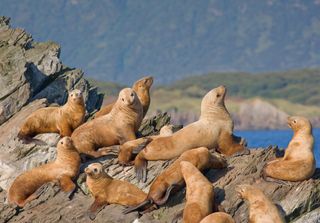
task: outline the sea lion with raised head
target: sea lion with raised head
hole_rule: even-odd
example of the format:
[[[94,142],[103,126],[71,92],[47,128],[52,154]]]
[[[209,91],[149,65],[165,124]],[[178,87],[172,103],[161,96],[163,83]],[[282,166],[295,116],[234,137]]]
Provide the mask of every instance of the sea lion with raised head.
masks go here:
[[[86,112],[85,107],[83,96],[81,90],[74,90],[69,93],[69,96],[66,104],[62,106],[58,107],[48,107],[39,109],[31,114],[24,123],[21,127],[17,137],[27,143],[34,141],[32,138],[38,134],[45,133],[59,133],[62,137],[67,136],[71,136],[72,132],[79,126],[84,122],[85,112]]]
[[[103,166],[99,163],[92,163],[84,170],[87,175],[86,183],[89,190],[95,199],[88,211],[89,218],[93,220],[98,212],[105,206],[109,204],[131,205],[135,205],[142,202],[148,196],[144,192],[134,185],[128,182],[114,179],[108,175],[105,171]]]
[[[190,124],[176,132],[171,136],[158,138],[149,143],[135,158],[135,165],[138,181],[146,181],[146,176],[147,160],[166,160],[174,158],[180,155],[187,150],[199,147],[206,147],[209,149],[216,149],[223,154],[229,156],[241,151],[245,150],[244,145],[236,141],[235,137],[233,135],[233,122],[230,115],[225,106],[224,100],[226,93],[226,89],[223,85],[213,89],[206,94],[202,100],[201,105],[201,114],[199,120]]]
[[[85,154],[91,157],[97,158],[108,154],[108,151],[98,150],[97,149],[114,145],[124,144],[125,142],[136,139],[135,133],[140,126],[142,119],[143,112],[141,103],[134,90],[130,88],[126,88],[121,90],[117,101],[114,105],[111,112],[104,116],[92,120],[82,125],[75,130],[71,136],[77,149],[81,154]]]
[[[150,98],[150,89],[153,83],[153,78],[152,76],[148,76],[141,79],[140,79],[133,84],[132,89],[136,92],[143,107],[143,117],[145,117],[149,107],[151,99]],[[114,107],[115,102],[113,102],[109,104],[100,109],[95,115],[94,117],[97,118],[107,114],[110,112],[111,112],[113,105]]]
[[[57,156],[56,160],[50,163],[46,164],[40,166],[27,171],[18,176],[13,182],[8,191],[8,199],[10,203],[13,203],[21,207],[22,207],[28,202],[37,198],[39,194],[37,193],[37,189],[43,185],[50,182],[58,182],[62,190],[69,193],[73,192],[76,186],[72,181],[78,174],[81,161],[78,153],[74,146],[70,137],[64,137],[58,142],[57,147]]]
[[[180,163],[183,161],[188,161],[198,169],[201,171],[206,169],[213,168],[218,169],[227,167],[226,159],[221,155],[217,153],[211,154],[208,149],[204,147],[199,148],[193,149],[186,151],[173,163],[166,169],[155,179],[151,185],[148,195],[145,201],[138,205],[134,207],[130,207],[126,209],[124,213],[128,213],[135,210],[140,209],[146,210],[148,211],[152,209],[157,205],[163,205],[167,200],[169,196],[172,189],[178,189],[182,187],[185,183],[180,168]]]
[[[181,172],[185,181],[186,185],[186,204],[183,211],[183,223],[198,223],[204,218],[211,213],[213,209],[214,193],[214,188],[211,182],[191,163],[183,160],[180,164]]]
[[[207,216],[203,219],[202,219],[200,223],[235,223],[235,222],[232,217],[228,214],[223,212],[216,212]]]
[[[288,123],[289,127],[293,130],[294,134],[292,139],[289,144],[287,149],[285,150],[285,154],[283,158],[279,158],[268,163],[264,169],[264,176],[272,177],[279,180],[294,181],[301,181],[309,179],[313,176],[316,168],[316,163],[313,151],[314,139],[312,133],[312,128],[311,124],[309,120],[303,117],[296,116],[292,116],[288,118]]]
[[[260,190],[256,187],[251,185],[245,184],[241,185],[238,185],[235,190],[241,198],[247,200],[249,203],[249,222],[252,223],[258,223],[262,222],[267,223],[283,223],[285,222],[283,218],[279,212],[277,208],[267,196]]]

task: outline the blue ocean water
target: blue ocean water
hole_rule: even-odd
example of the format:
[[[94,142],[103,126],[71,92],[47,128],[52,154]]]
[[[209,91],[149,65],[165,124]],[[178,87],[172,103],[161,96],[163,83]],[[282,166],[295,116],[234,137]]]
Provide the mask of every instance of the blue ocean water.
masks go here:
[[[286,129],[288,130],[241,130],[235,131],[235,134],[239,136],[243,137],[247,140],[249,148],[266,147],[270,145],[276,145],[280,148],[286,148],[288,144],[292,137],[293,133],[291,129]],[[313,134],[315,141],[314,148],[314,152],[316,159],[317,163],[317,167],[320,167],[320,129],[313,129]]]

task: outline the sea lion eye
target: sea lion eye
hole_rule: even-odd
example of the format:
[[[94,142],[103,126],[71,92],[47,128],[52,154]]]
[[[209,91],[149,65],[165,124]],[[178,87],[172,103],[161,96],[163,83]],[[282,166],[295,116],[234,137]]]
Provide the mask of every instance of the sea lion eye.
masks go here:
[[[220,94],[217,94],[217,97],[220,97]]]
[[[71,94],[71,98],[73,95],[74,94]]]
[[[96,173],[99,171],[97,170],[99,169],[95,168],[92,170]]]
[[[122,98],[122,101],[124,101],[124,98]]]
[[[135,96],[133,95],[135,94],[131,93],[131,97]]]
[[[296,120],[292,121],[295,123],[296,123]]]
[[[61,141],[60,144],[63,144],[63,141]]]

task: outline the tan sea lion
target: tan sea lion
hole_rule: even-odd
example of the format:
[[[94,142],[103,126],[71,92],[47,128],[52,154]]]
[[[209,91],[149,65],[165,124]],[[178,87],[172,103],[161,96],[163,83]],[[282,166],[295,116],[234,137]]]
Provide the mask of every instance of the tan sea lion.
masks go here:
[[[149,107],[151,99],[150,100],[150,95],[149,91],[153,83],[153,77],[151,76],[146,76],[148,77],[143,77],[143,78],[137,81],[133,84],[132,89],[136,92],[143,107],[143,117],[145,117]],[[94,118],[100,117],[109,113],[110,112],[111,112],[113,105],[114,107],[115,102],[114,102],[107,105],[102,108],[95,114]]]
[[[283,158],[279,158],[268,163],[267,164],[264,170],[264,175],[281,180],[292,181],[301,181],[306,180],[311,178],[315,171],[316,167],[316,163],[313,152],[314,139],[312,133],[312,128],[311,124],[309,120],[303,117],[296,116],[288,117],[288,123],[289,127],[293,130],[294,134],[292,139],[289,144],[287,149],[285,150],[285,154]]]
[[[13,203],[21,207],[22,207],[28,202],[35,199],[40,195],[36,190],[46,183],[53,182],[58,182],[62,190],[66,192],[72,192],[76,187],[72,180],[74,178],[78,175],[81,160],[79,155],[77,151],[74,146],[70,137],[64,137],[58,142],[57,147],[57,156],[56,160],[50,163],[46,164],[40,166],[27,171],[18,176],[13,182],[8,191],[8,199],[10,203]]]
[[[230,115],[225,106],[224,100],[226,93],[226,89],[223,85],[213,89],[206,94],[202,100],[201,105],[201,115],[198,121],[190,124],[175,133],[171,136],[158,138],[149,143],[135,158],[135,167],[137,175],[137,179],[140,181],[146,181],[146,176],[147,160],[166,160],[174,158],[180,155],[185,151],[193,148],[202,147],[206,147],[209,149],[217,148],[218,151],[228,156],[240,151],[244,151],[245,149],[244,145],[236,141],[235,137],[233,135],[233,122]]]
[[[130,207],[125,210],[124,213],[128,213],[135,210],[140,209],[147,210],[152,204],[159,205],[163,205],[167,200],[169,196],[172,189],[178,189],[184,185],[184,181],[180,167],[180,163],[183,161],[188,161],[198,169],[201,171],[206,169],[213,168],[219,169],[221,168],[225,168],[227,165],[226,159],[221,155],[217,153],[211,154],[208,149],[204,147],[193,149],[186,151],[173,163],[166,169],[155,179],[151,185],[148,195],[145,201],[138,205],[134,207]],[[152,209],[153,207],[149,208]]]
[[[232,217],[228,214],[223,212],[216,212],[209,215],[203,219],[202,219],[200,223],[235,223],[235,222]]]
[[[18,137],[26,143],[33,142],[32,138],[38,134],[45,133],[59,133],[62,137],[67,136],[71,136],[72,132],[79,126],[84,122],[85,112],[86,112],[85,107],[83,96],[81,90],[74,90],[69,93],[69,96],[66,104],[60,107],[50,107],[42,108],[32,113],[21,127],[19,132]]]
[[[84,170],[87,175],[86,183],[89,190],[95,199],[88,212],[89,217],[93,220],[98,212],[106,205],[110,204],[131,205],[135,205],[142,202],[148,196],[144,192],[134,185],[128,182],[114,179],[107,174],[104,170],[103,166],[98,163],[92,163]]]
[[[101,148],[101,150],[103,150],[105,154],[109,154],[118,155],[118,160],[119,164],[124,165],[132,165],[135,155],[143,149],[146,145],[156,138],[168,136],[173,134],[173,125],[164,125],[160,130],[160,131],[159,135],[154,135],[136,139],[131,141],[129,141],[121,145],[117,145]]]
[[[96,150],[99,148],[122,144],[128,141],[136,139],[135,133],[140,126],[142,119],[143,112],[142,110],[142,106],[134,90],[127,88],[121,90],[117,101],[109,114],[92,120],[82,125],[75,130],[71,136],[77,149],[81,154],[85,154],[91,157],[97,158],[108,154],[109,153],[102,150]]]
[[[213,209],[214,193],[214,189],[212,184],[194,165],[189,162],[185,161],[181,161],[180,164],[181,171],[186,184],[186,204],[183,213],[183,223],[198,223],[204,218],[211,213]]]
[[[251,185],[245,184],[241,185],[238,185],[235,190],[239,195],[241,198],[247,200],[249,203],[249,222],[256,223],[264,222],[265,223],[283,223],[285,222],[283,218],[279,212],[277,208],[267,196],[260,190],[256,187]]]

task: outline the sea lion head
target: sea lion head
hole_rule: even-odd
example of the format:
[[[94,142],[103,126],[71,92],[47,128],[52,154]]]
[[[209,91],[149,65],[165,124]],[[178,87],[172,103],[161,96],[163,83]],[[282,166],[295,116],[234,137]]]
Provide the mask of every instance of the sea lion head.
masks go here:
[[[163,126],[160,130],[160,133],[158,133],[162,136],[168,136],[172,135],[174,126],[170,124],[171,125],[167,125]]]
[[[84,104],[84,100],[82,91],[81,91],[77,89],[74,90],[69,93],[69,98],[67,99],[74,103],[79,104]]]
[[[240,198],[243,199],[248,199],[251,194],[255,195],[254,194],[255,189],[256,191],[255,187],[252,186],[248,184],[243,184],[241,185],[237,185],[235,188],[235,190]]]
[[[64,150],[68,149],[72,150],[76,150],[76,148],[75,148],[72,140],[71,137],[67,136],[64,137],[58,141],[57,148],[59,150],[63,149]]]
[[[206,94],[202,100],[201,107],[201,111],[205,111],[207,108],[211,107],[220,106],[224,106],[224,101],[227,90],[225,86],[221,85],[218,87],[213,89]]]
[[[299,116],[289,116],[287,120],[288,126],[295,132],[301,131],[309,133],[312,129],[312,126],[310,122],[307,118]]]
[[[119,103],[120,103],[125,106],[132,106],[138,102],[140,103],[139,99],[137,95],[133,89],[129,88],[125,88],[120,91],[118,99]]]
[[[145,90],[149,90],[153,83],[153,77],[151,76],[146,76],[148,77],[144,77],[140,79],[134,83],[133,88],[136,92]]]
[[[85,168],[85,172],[87,175],[88,176],[94,179],[97,179],[103,176],[104,174],[105,176],[103,165],[99,163],[93,163],[91,164],[87,167]]]

